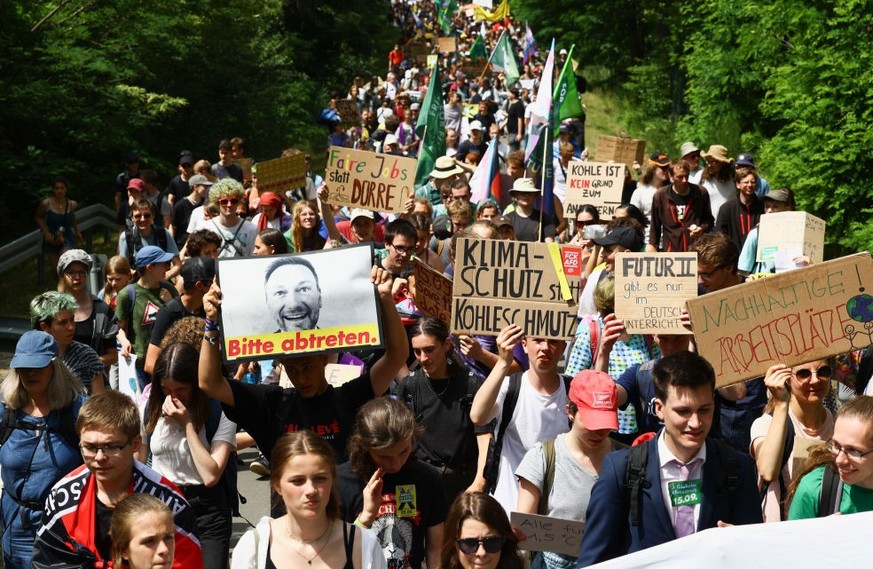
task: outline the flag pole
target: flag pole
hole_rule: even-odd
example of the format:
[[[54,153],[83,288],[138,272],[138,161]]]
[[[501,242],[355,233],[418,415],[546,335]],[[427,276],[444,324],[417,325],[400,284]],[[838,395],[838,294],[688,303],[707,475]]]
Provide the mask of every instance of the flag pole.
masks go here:
[[[493,57],[496,52],[497,48],[500,44],[500,40],[502,39],[506,32],[505,28],[495,45],[495,48],[490,55],[485,67],[480,75],[478,79],[481,79],[485,74],[491,64]]]

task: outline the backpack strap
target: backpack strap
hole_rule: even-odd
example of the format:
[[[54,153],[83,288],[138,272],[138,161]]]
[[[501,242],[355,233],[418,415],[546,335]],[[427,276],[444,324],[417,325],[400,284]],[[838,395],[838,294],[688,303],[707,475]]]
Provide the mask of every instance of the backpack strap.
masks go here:
[[[125,288],[127,291],[129,299],[129,306],[130,320],[128,323],[131,331],[133,329],[130,326],[132,323],[134,313],[136,296],[136,290],[135,283],[129,283]]]
[[[839,512],[840,505],[843,491],[843,483],[836,471],[833,463],[829,463],[825,467],[822,477],[818,506],[818,513],[817,517],[825,517]]]
[[[629,451],[625,476],[626,504],[628,509],[632,527],[639,527],[641,522],[639,493],[642,488],[650,488],[652,483],[646,479],[646,470],[648,458],[648,444],[639,445],[631,447]]]
[[[12,431],[16,428],[17,420],[17,411],[4,406],[3,409],[3,419],[1,424],[0,422],[0,446],[2,446],[8,439],[11,435]]]
[[[125,230],[124,230],[126,245],[126,256],[129,262],[135,265],[135,255],[136,249],[134,243],[134,239],[139,237],[134,236],[133,228],[132,224],[128,221],[125,225]]]
[[[539,502],[538,511],[540,515],[547,515],[548,511],[548,499],[550,491],[554,484],[556,453],[555,448],[556,440],[552,439],[542,443],[543,454],[545,459],[545,465],[544,480]]]
[[[489,447],[488,456],[488,464],[486,464],[486,493],[492,494],[495,489],[499,472],[499,463],[502,450],[504,436],[515,410],[520,390],[521,384],[522,373],[512,374],[509,378],[509,386],[501,414],[499,423]]]
[[[76,418],[74,411],[74,403],[72,402],[59,411],[59,434],[75,449],[79,448],[80,439],[79,434],[75,426]]]
[[[726,494],[728,502],[729,519],[724,521],[732,521],[736,502],[736,497],[740,483],[740,463],[737,451],[721,439],[715,439],[716,443],[722,463],[717,484],[717,488],[720,493]]]
[[[780,514],[782,520],[788,519],[784,510],[784,501],[786,497],[786,493],[787,486],[783,477],[783,472],[786,465],[793,450],[793,445],[796,434],[793,423],[788,415],[786,426],[786,434],[784,443],[781,463],[777,480],[779,485],[781,502],[780,505]],[[764,482],[761,487],[760,494],[762,503],[766,495],[772,482]],[[774,413],[770,412],[771,418]]]
[[[404,402],[416,418],[417,422],[420,418],[417,413],[417,398],[416,396],[419,383],[419,376],[420,368],[419,368],[405,379],[402,385],[402,390]]]

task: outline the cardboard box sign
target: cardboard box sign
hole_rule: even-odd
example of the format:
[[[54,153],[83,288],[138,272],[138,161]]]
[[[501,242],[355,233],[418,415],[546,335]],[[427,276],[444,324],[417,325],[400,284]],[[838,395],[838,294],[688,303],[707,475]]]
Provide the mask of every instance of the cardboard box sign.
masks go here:
[[[414,263],[414,274],[416,292],[415,297],[416,306],[426,315],[438,318],[447,324],[451,322],[452,292],[452,280],[447,277],[420,260],[416,259]]]
[[[329,150],[326,168],[325,179],[328,190],[327,202],[336,205],[344,205],[377,211],[398,213],[404,211],[404,204],[413,191],[417,160],[405,157],[332,146]]]
[[[681,316],[686,300],[697,297],[697,253],[620,253],[615,260],[615,313],[624,323],[628,333],[635,334],[691,334],[682,324]]]
[[[252,168],[254,164],[254,160],[251,158],[237,158],[233,160],[233,163],[239,165],[243,172],[243,176],[245,180],[251,180],[252,176]]]
[[[475,240],[464,238],[456,242],[456,267],[454,279],[451,329],[456,333],[498,335],[503,328],[516,322],[529,337],[569,340],[574,336],[577,321],[575,306],[571,304],[571,290],[563,270],[559,244],[555,244],[494,240]]]
[[[624,164],[580,161],[574,160],[569,162],[566,174],[565,216],[575,216],[584,204],[594,205],[599,211],[601,220],[605,221],[612,218],[616,207],[621,204],[622,194],[626,170]]]
[[[645,157],[646,140],[643,140],[603,135],[599,137],[595,157],[600,162],[617,162],[626,164],[630,168],[632,168],[634,160],[643,165]]]
[[[305,154],[301,153],[292,156],[282,157],[257,164],[258,188],[260,192],[269,191],[279,194],[288,190],[294,190],[304,185],[307,169],[305,159]]]
[[[454,37],[443,37],[438,39],[438,47],[440,52],[445,53],[452,53],[457,51],[457,39]]]
[[[808,213],[800,211],[787,211],[768,214],[761,216],[758,233],[758,245],[756,261],[773,262],[775,252],[782,250],[792,251],[800,251],[802,255],[809,256],[813,264],[822,263],[826,224],[825,221]]]
[[[580,521],[548,517],[542,515],[511,512],[511,524],[527,537],[519,543],[519,548],[526,551],[549,551],[571,556],[578,556],[584,530],[585,523]]]
[[[704,295],[687,302],[699,351],[714,367],[718,388],[751,378],[762,376],[771,365],[781,363],[791,366],[866,347],[873,343],[873,265],[869,253],[864,252],[732,287],[721,291]]]
[[[344,129],[360,126],[361,124],[361,119],[357,103],[356,101],[349,99],[336,99],[336,109],[341,118],[342,124]]]

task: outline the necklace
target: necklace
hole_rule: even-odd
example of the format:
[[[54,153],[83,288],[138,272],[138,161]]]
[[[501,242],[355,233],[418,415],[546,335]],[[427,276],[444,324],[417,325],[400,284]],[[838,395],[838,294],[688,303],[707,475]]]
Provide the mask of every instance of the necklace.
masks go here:
[[[449,387],[451,381],[451,377],[445,380],[445,385],[442,390],[438,392],[434,389],[433,385],[433,381],[428,377],[428,384],[431,390],[437,397],[441,397],[445,394]]]
[[[292,535],[290,524],[286,519],[286,534],[292,541],[296,541],[308,545],[313,546],[330,534],[333,524],[333,520],[331,520],[325,531],[317,538],[313,540],[303,540]],[[330,540],[326,539],[323,545],[317,549],[314,555],[310,559],[303,555],[295,546],[294,551],[307,562],[307,564],[311,566],[313,560],[317,558]]]

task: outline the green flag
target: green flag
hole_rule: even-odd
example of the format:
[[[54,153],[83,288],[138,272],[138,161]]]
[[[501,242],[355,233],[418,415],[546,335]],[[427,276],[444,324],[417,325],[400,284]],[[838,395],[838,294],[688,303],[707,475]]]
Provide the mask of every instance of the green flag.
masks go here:
[[[491,62],[495,69],[504,71],[506,80],[505,82],[507,87],[512,85],[519,79],[519,72],[515,56],[510,42],[508,37],[504,31],[497,43],[491,58]]]
[[[468,56],[471,59],[485,59],[488,57],[487,50],[483,39],[481,35],[477,35],[477,36],[470,48]]]
[[[558,131],[561,121],[568,118],[581,116],[583,112],[579,99],[575,78],[572,67],[572,54],[575,46],[571,46],[566,62],[555,85],[553,96],[553,127],[554,131],[553,135],[557,136]]]
[[[436,159],[444,155],[446,151],[445,138],[446,130],[445,126],[444,107],[438,64],[431,69],[431,79],[429,87],[424,99],[416,126],[416,132],[421,140],[415,179],[415,188],[419,187],[424,184],[435,165]]]

